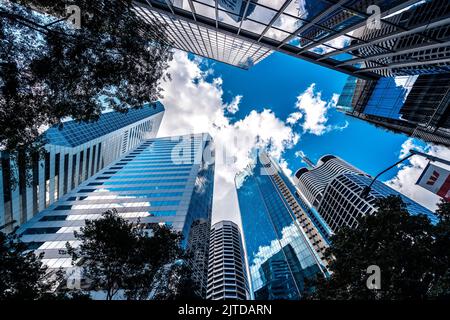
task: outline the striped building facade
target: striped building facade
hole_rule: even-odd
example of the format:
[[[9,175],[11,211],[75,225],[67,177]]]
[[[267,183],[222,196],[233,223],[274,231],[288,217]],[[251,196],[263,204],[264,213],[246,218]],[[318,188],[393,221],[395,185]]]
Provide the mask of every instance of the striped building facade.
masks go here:
[[[47,142],[45,149],[44,156],[34,156],[31,166],[17,165],[20,161],[20,154],[17,162],[12,160],[9,154],[3,152],[1,156],[0,177],[0,232],[10,232],[30,219],[39,212],[47,208],[56,201],[109,164],[139,144],[144,139],[155,137],[159,128],[164,112],[164,107],[160,102],[137,109],[133,109],[124,114],[116,112],[104,113],[97,122],[85,123],[78,123],[74,121],[64,122],[62,128],[53,127],[44,132]],[[12,183],[12,177],[17,177],[17,183]]]

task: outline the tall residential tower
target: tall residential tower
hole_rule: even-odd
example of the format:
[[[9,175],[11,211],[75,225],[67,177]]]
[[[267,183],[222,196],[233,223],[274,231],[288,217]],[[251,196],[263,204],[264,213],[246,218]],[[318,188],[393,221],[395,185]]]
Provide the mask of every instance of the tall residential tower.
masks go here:
[[[221,221],[214,224],[211,229],[209,256],[209,264],[207,298],[214,300],[224,300],[228,299],[243,300],[247,300],[250,298],[249,287],[246,269],[244,250],[240,233],[239,228],[236,224],[230,221]]]
[[[321,157],[316,166],[312,169],[302,168],[295,173],[295,180],[300,193],[304,195],[310,206],[314,207],[334,234],[343,226],[356,227],[358,218],[376,212],[375,200],[392,195],[400,196],[406,205],[408,211],[413,215],[424,214],[428,216],[432,222],[437,222],[437,217],[429,210],[380,181],[376,180],[367,196],[363,196],[361,191],[372,182],[372,177],[337,157],[332,155],[326,155]]]

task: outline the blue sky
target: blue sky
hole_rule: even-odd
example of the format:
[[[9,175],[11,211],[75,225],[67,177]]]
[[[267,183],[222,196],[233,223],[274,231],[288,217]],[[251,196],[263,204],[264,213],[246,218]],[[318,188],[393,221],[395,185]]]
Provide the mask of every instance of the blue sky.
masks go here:
[[[260,111],[264,108],[269,108],[281,119],[286,119],[291,112],[299,94],[308,88],[311,83],[316,83],[316,90],[321,91],[323,100],[330,100],[334,93],[340,94],[347,78],[345,74],[323,67],[280,53],[275,53],[247,71],[214,61],[211,66],[215,76],[221,76],[223,80],[224,100],[229,102],[237,95],[243,95],[239,110],[234,116],[233,120],[244,118],[253,109]],[[332,125],[343,125],[346,120],[349,124],[347,128],[341,131],[332,131],[319,136],[308,133],[302,135],[300,142],[292,149],[286,150],[285,157],[290,169],[294,171],[303,164],[294,155],[299,149],[303,150],[308,157],[315,162],[324,154],[335,154],[370,174],[375,174],[397,161],[401,148],[407,137],[399,134],[394,134],[378,128],[363,121],[346,116],[336,110],[330,110],[328,123]],[[382,176],[382,179],[391,179],[396,173],[396,169]],[[296,130],[301,131],[297,126]]]
[[[412,147],[431,154],[450,159],[450,149],[429,145],[401,134],[395,134],[344,114],[336,110],[335,105],[345,83],[347,75],[283,54],[275,53],[248,70],[244,70],[215,61],[197,57],[176,50],[169,68],[172,80],[163,83],[164,95],[163,101],[166,110],[158,136],[167,136],[192,133],[208,132],[214,137],[216,144],[216,166],[213,220],[230,219],[239,223],[239,212],[234,185],[234,176],[249,163],[251,150],[256,146],[263,147],[269,145],[273,147],[271,155],[279,160],[288,173],[292,173],[304,165],[296,153],[303,151],[314,163],[324,154],[336,155],[371,175],[375,175],[395,162]],[[413,157],[409,162],[384,174],[380,179],[428,208],[434,209],[439,197],[414,184],[427,164],[424,158]],[[220,159],[227,159],[231,156],[237,158],[231,163],[221,163]]]

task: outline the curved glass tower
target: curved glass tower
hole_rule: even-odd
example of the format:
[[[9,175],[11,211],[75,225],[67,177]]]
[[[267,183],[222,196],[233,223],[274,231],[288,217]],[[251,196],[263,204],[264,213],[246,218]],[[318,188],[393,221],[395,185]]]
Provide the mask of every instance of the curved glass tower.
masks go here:
[[[345,226],[353,228],[357,227],[359,218],[365,215],[373,214],[376,210],[375,203],[376,199],[384,198],[391,195],[400,196],[411,215],[424,214],[434,223],[437,223],[437,217],[429,210],[402,194],[393,189],[379,180],[375,180],[372,185],[370,191],[366,197],[362,197],[363,190],[372,183],[372,177],[336,156],[332,155],[325,155],[319,159],[317,165],[311,168],[300,168],[295,174],[294,180],[300,192],[307,200],[308,205],[318,214],[328,229],[328,234],[336,233],[340,228]]]

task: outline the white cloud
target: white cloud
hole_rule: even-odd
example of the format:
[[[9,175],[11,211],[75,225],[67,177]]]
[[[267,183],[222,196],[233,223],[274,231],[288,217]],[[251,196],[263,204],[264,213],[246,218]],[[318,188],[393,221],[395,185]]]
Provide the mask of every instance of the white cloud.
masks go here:
[[[315,47],[312,51],[313,51],[319,54],[325,54],[336,50],[337,49],[341,49],[346,47],[350,45],[351,41],[351,38],[347,36],[343,35],[331,40],[324,43],[324,45],[319,45]]]
[[[394,178],[386,182],[391,187],[400,192],[433,211],[436,209],[436,205],[439,201],[440,197],[425,189],[417,185],[416,182],[428,163],[428,160],[419,156],[413,156],[407,165],[402,165]],[[410,149],[415,149],[441,158],[450,160],[450,149],[444,146],[428,145],[423,148],[415,143],[414,139],[410,138],[402,144],[399,158],[405,157],[409,152]],[[438,165],[445,167],[442,163]]]
[[[414,84],[418,78],[418,75],[414,75],[412,76],[400,76],[394,77],[394,81],[395,81],[397,87],[402,87],[405,89],[405,93],[403,99],[405,102],[408,96],[411,91]]]
[[[326,116],[327,110],[327,102],[321,99],[321,92],[315,92],[315,84],[311,84],[305,91],[297,97],[296,107],[305,115],[304,121],[302,125],[304,132],[308,132],[317,135],[322,135],[326,130],[325,124],[328,120]]]
[[[409,138],[402,144],[399,156],[399,159],[406,157],[411,149],[418,148],[414,142],[414,140],[413,138]],[[419,149],[423,150],[422,148]]]
[[[349,122],[348,121],[344,121],[346,122],[342,125],[331,125],[327,126],[327,132],[332,131],[341,131],[347,128],[348,128],[349,124]]]
[[[233,114],[234,114],[239,111],[239,105],[243,97],[242,95],[238,95],[233,98],[233,99],[230,103],[225,105],[226,110],[230,113]]]
[[[327,125],[328,118],[327,113],[330,108],[336,107],[339,96],[338,94],[333,94],[332,99],[329,101],[322,100],[322,93],[316,90],[316,86],[314,82],[302,93],[297,98],[296,107],[299,111],[290,114],[286,122],[292,125],[298,122],[301,118],[305,119],[301,125],[304,133],[310,133],[316,135],[322,135],[327,132],[334,130],[342,130],[348,127],[348,122],[341,126],[337,125]]]
[[[292,181],[293,181],[293,177],[292,174],[293,174],[292,170],[288,168],[288,164],[286,160],[285,159],[281,159],[279,162],[279,164],[284,174]]]
[[[288,124],[292,124],[292,125],[298,122],[303,116],[304,115],[300,112],[295,112],[290,114],[286,121]]]
[[[198,61],[191,61],[185,52],[175,51],[174,58],[171,63],[168,71],[171,75],[172,81],[163,83],[164,95],[162,102],[165,106],[166,110],[158,136],[169,136],[193,133],[208,132],[214,138],[216,149],[215,188],[214,193],[213,220],[230,219],[240,224],[234,181],[235,174],[245,168],[251,161],[251,150],[256,147],[267,147],[270,155],[277,159],[282,161],[282,153],[286,148],[290,148],[298,142],[300,136],[293,132],[292,128],[276,117],[271,110],[265,109],[261,112],[252,111],[241,120],[231,123],[226,114],[231,104],[236,103],[230,110],[235,110],[243,97],[236,96],[230,104],[225,104],[222,99],[222,78],[216,78],[211,81],[207,81],[206,73],[201,70]],[[234,161],[230,161],[233,157]]]
[[[305,156],[307,155],[303,152],[305,151],[299,150],[295,152],[295,156],[299,158],[307,157]]]

